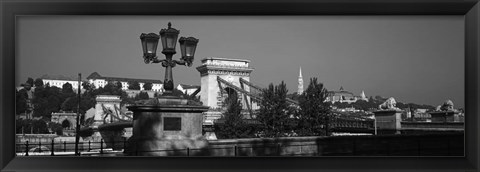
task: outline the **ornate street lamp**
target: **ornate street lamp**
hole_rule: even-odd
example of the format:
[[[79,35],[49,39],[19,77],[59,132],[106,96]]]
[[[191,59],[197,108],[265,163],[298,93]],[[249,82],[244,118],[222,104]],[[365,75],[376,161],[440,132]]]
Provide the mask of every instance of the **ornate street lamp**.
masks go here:
[[[172,93],[174,87],[173,83],[172,68],[176,66],[176,64],[183,65],[190,67],[192,65],[196,48],[198,41],[198,39],[191,37],[186,38],[182,36],[179,40],[180,45],[181,49],[181,53],[182,57],[178,60],[173,60],[172,57],[176,52],[175,50],[176,46],[176,42],[179,34],[179,30],[171,27],[171,23],[169,21],[167,29],[160,29],[160,36],[154,33],[144,34],[143,32],[140,36],[141,41],[144,55],[143,56],[145,63],[160,63],[166,68],[165,73],[164,86],[165,92],[167,95]],[[159,39],[161,39],[163,49],[162,53],[167,58],[159,60],[156,54]]]

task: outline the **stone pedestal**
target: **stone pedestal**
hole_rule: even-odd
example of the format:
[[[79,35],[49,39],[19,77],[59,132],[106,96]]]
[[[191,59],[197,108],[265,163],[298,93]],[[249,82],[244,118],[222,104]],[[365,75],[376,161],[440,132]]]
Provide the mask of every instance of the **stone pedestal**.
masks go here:
[[[377,111],[374,111],[376,126],[378,132],[382,134],[382,131],[386,131],[386,133],[392,132],[396,134],[400,133],[399,129],[401,128],[401,117],[402,111],[398,110],[381,110]]]
[[[455,117],[455,112],[453,111],[438,111],[436,112],[430,112],[431,118],[431,122],[455,122],[454,115]]]
[[[131,121],[129,122],[120,122],[105,124],[98,127],[98,130],[101,135],[101,137],[106,145],[106,148],[111,148],[114,150],[119,150],[123,149],[126,145],[126,140],[131,136],[126,134],[127,131],[131,131],[132,127],[132,123]]]
[[[191,156],[202,152],[201,148],[205,148],[209,145],[207,141],[202,135],[202,127],[203,117],[202,113],[208,110],[208,107],[199,105],[198,103],[175,97],[164,96],[142,105],[129,106],[128,109],[133,112],[133,133],[132,138],[130,155],[149,156],[187,155],[187,151]]]

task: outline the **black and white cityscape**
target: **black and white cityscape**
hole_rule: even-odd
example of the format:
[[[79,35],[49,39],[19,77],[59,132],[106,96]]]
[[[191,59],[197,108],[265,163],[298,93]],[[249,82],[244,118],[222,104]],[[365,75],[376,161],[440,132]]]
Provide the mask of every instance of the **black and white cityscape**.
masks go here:
[[[464,92],[464,22],[462,16],[22,16],[17,18],[16,97],[16,152],[18,156],[255,156],[464,156],[465,97]]]

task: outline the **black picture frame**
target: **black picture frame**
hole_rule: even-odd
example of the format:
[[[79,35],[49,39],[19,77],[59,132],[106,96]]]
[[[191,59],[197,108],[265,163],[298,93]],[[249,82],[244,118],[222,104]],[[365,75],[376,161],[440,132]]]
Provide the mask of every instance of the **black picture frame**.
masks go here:
[[[190,0],[139,0],[107,0],[103,1],[83,0],[68,0],[64,1],[50,0],[1,0],[0,4],[1,20],[1,44],[0,49],[1,57],[0,84],[0,170],[5,171],[147,171],[298,171],[351,171],[356,170],[375,171],[478,171],[479,167],[479,122],[480,106],[479,82],[480,72],[478,68],[480,64],[479,56],[480,28],[480,5],[477,0],[228,0],[206,0],[202,1]],[[14,110],[15,98],[14,94],[15,84],[15,17],[22,15],[463,15],[465,19],[465,106],[466,113],[465,120],[465,157],[390,157],[288,157],[249,157],[245,158],[233,157],[94,157],[15,157]]]

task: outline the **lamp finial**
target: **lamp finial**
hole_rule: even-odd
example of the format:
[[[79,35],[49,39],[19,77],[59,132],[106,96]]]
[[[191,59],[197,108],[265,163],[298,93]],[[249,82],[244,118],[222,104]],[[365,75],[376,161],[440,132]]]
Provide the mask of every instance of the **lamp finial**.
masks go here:
[[[168,29],[172,28],[171,27],[171,22],[169,22],[168,25]]]

